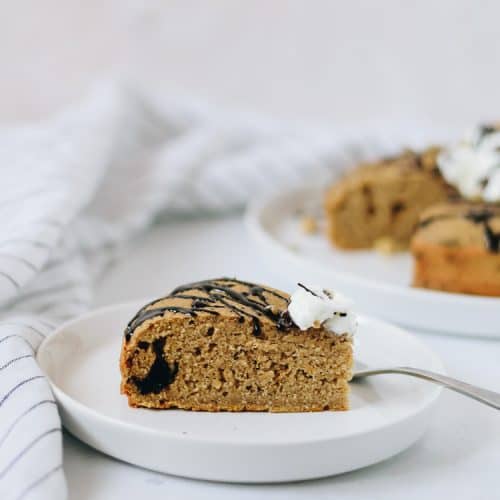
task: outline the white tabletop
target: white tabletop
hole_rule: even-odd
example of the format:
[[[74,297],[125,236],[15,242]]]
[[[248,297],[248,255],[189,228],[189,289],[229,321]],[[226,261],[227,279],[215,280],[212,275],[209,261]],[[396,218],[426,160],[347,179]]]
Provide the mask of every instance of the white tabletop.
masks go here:
[[[500,413],[461,396],[445,391],[439,403],[432,426],[424,438],[407,451],[378,465],[327,479],[279,485],[250,485],[214,483],[184,479],[144,470],[115,460],[95,451],[68,435],[64,436],[65,468],[68,480],[71,500],[150,499],[220,499],[249,498],[295,499],[324,498],[385,500],[396,499],[486,499],[499,498],[497,477],[500,464]],[[196,279],[228,275],[284,287],[286,269],[270,271],[247,235],[240,216],[176,221],[163,224],[134,243],[128,251],[107,274],[97,288],[96,306],[125,300],[160,295],[176,285]],[[421,338],[441,356],[451,375],[500,391],[499,341],[461,338],[441,335],[420,334]]]

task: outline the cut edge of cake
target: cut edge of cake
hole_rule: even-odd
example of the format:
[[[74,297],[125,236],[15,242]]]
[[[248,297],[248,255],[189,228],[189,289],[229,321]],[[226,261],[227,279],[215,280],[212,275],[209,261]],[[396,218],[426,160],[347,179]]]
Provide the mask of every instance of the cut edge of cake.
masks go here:
[[[383,251],[399,251],[407,248],[421,212],[428,207],[436,203],[445,201],[457,195],[456,190],[444,181],[437,166],[437,159],[440,149],[432,146],[420,154],[409,150],[398,156],[363,165],[347,173],[327,190],[324,202],[327,225],[327,236],[333,245],[342,249],[350,250],[372,248],[383,248]]]

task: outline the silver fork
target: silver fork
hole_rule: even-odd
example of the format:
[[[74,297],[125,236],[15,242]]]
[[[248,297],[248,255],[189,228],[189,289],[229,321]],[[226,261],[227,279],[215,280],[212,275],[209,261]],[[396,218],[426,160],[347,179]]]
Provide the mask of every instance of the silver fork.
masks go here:
[[[369,376],[383,374],[401,374],[415,377],[439,384],[447,388],[485,404],[496,409],[500,409],[500,393],[478,387],[453,378],[429,371],[417,368],[407,367],[395,367],[371,368],[361,363],[356,362],[356,368],[358,368],[353,375],[353,382]]]

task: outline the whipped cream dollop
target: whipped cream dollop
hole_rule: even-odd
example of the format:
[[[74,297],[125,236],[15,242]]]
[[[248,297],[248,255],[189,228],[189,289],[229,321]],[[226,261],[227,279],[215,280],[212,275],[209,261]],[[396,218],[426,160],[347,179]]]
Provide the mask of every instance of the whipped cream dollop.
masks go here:
[[[301,330],[305,330],[309,328],[318,328],[322,326],[334,333],[354,335],[357,328],[357,316],[353,310],[353,302],[349,299],[341,294],[318,286],[305,286],[299,283],[299,288],[291,295],[288,308],[288,312],[292,320]]]
[[[474,128],[457,144],[442,151],[437,159],[438,167],[445,180],[456,188],[466,198],[491,202],[500,202],[500,130],[495,126],[482,125]]]

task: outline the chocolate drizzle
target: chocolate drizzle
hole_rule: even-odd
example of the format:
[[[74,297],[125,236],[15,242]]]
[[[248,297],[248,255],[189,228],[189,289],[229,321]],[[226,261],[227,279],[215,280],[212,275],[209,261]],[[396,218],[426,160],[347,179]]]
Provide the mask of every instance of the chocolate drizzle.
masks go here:
[[[316,293],[301,283],[298,283],[296,284],[307,292],[311,294],[316,297],[319,297]]]
[[[254,336],[260,337],[262,333],[262,319],[265,317],[276,323],[277,327],[282,330],[293,327],[293,322],[284,316],[288,302],[288,297],[276,291],[247,282],[226,278],[222,278],[193,283],[177,287],[170,295],[152,302],[144,307],[132,318],[125,331],[125,340],[129,341],[135,329],[149,319],[171,312],[188,315],[194,317],[201,312],[216,315],[220,314],[219,310],[224,308],[229,309],[237,314],[239,322],[243,323],[248,318],[252,323],[252,332]],[[278,298],[283,304],[279,311],[269,301],[269,295]],[[169,299],[182,299],[186,304],[178,305],[168,304]],[[241,292],[234,287],[243,288]],[[155,304],[160,304],[156,308]]]
[[[496,212],[486,207],[478,207],[476,208],[472,208],[467,211],[459,213],[438,214],[423,220],[419,223],[419,228],[424,228],[437,221],[442,220],[457,218],[461,217],[468,220],[474,224],[482,225],[484,233],[484,239],[485,247],[491,252],[496,253],[500,253],[500,232],[495,232],[491,227],[490,222],[493,217],[500,217],[500,211]]]
[[[260,322],[257,317],[253,317],[252,320],[252,334],[256,337],[260,337],[261,335],[261,327]]]
[[[484,222],[484,235],[486,243],[487,248],[492,252],[496,253],[500,252],[500,232],[495,232],[491,229],[490,225],[486,222]]]
[[[497,132],[500,131],[494,125],[484,124],[479,127],[478,134],[478,141],[477,139],[478,144],[487,136]]]
[[[418,228],[424,228],[434,223],[435,222],[442,220],[446,220],[448,219],[455,218],[458,216],[455,214],[440,214],[436,215],[430,216],[420,221],[418,225]]]
[[[484,224],[488,222],[494,215],[494,213],[489,210],[485,209],[486,210],[476,211],[471,211],[465,214],[464,217],[476,224],[484,223],[482,224]]]
[[[281,313],[276,325],[278,329],[278,330],[285,331],[295,326],[295,325],[287,309]]]

